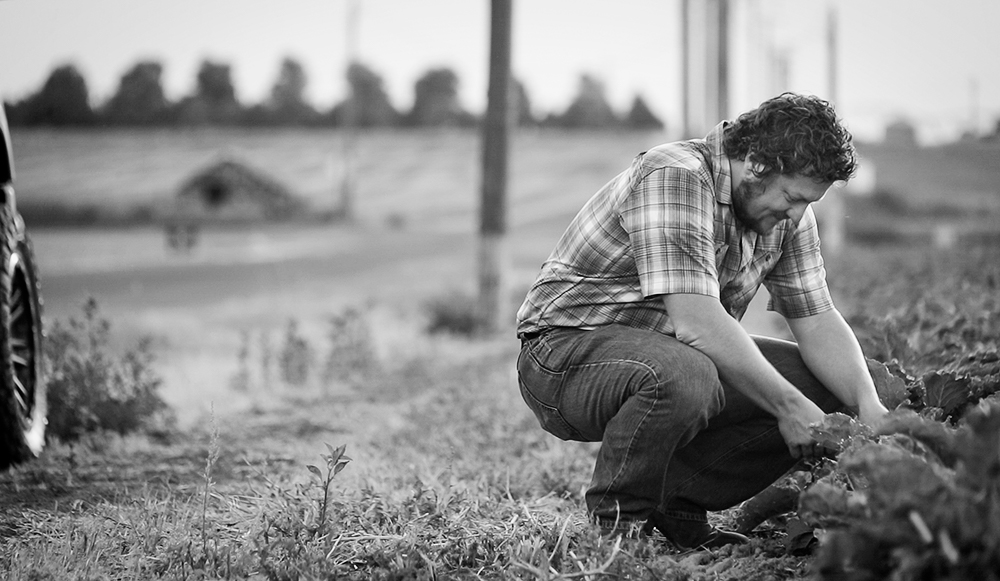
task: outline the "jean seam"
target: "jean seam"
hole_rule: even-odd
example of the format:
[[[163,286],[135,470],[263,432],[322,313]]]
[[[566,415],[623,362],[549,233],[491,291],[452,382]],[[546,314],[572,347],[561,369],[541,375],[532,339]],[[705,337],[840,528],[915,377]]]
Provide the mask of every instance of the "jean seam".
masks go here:
[[[634,446],[637,440],[637,435],[645,425],[648,418],[659,401],[661,401],[660,392],[662,388],[662,382],[653,367],[643,362],[634,360],[622,359],[602,363],[610,363],[624,363],[636,365],[645,368],[654,380],[655,390],[654,397],[642,418],[637,424],[629,439],[629,444],[624,457],[619,464],[619,468],[607,486],[608,490],[612,489],[614,485],[622,475],[631,457]],[[607,489],[594,506],[599,507],[608,496]]]
[[[538,368],[554,377],[558,377],[560,397],[565,386],[565,377],[569,370],[556,370],[542,363],[536,353],[536,348],[542,345],[548,332],[529,341],[522,347],[522,351]],[[519,377],[518,384],[532,400],[542,407],[555,412],[563,426],[568,429],[567,438],[549,431],[561,439],[565,439],[582,441],[584,439],[579,429],[568,421],[564,416],[560,405],[552,405],[539,399],[533,391]]]
[[[547,347],[550,353],[552,348],[548,346],[547,340],[547,333],[524,342],[523,347],[526,348],[528,355],[533,358],[540,367],[554,373],[562,373],[552,369],[548,366],[541,363],[539,351],[542,347]]]
[[[735,454],[740,452],[748,448],[767,437],[771,436],[779,428],[777,426],[770,428],[754,437],[741,443],[741,444],[732,448],[714,461],[702,467],[676,486],[671,490],[665,492],[664,498],[670,498],[687,489],[689,485],[709,469],[723,462]]]

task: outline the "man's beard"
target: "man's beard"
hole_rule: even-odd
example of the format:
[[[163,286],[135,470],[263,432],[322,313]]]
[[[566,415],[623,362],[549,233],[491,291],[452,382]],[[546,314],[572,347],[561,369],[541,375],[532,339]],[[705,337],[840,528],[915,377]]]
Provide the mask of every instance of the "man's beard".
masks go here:
[[[761,230],[763,225],[760,220],[749,213],[748,208],[751,201],[763,195],[766,186],[763,180],[755,177],[747,176],[732,193],[732,207],[737,221],[745,227],[753,230],[759,234],[764,234],[767,232]]]

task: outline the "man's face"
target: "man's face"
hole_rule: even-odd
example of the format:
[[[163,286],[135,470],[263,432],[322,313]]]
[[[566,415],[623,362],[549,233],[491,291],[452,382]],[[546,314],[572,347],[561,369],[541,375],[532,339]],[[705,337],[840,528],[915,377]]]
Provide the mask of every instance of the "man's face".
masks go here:
[[[768,233],[782,220],[790,219],[797,225],[809,204],[820,200],[832,183],[816,182],[811,178],[799,175],[776,175],[763,179],[757,177],[748,169],[738,188],[732,192],[732,200],[735,216],[742,225],[762,235]]]

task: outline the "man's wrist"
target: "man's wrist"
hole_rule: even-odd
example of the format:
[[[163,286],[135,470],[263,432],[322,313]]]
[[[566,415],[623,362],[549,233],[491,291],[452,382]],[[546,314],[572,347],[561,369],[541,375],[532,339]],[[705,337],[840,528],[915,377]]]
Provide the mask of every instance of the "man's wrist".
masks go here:
[[[865,398],[860,401],[858,405],[858,417],[861,422],[874,428],[880,423],[882,419],[888,412],[888,410],[875,395],[874,397]]]
[[[788,384],[787,389],[783,390],[781,395],[774,404],[776,417],[780,418],[784,417],[789,418],[801,416],[804,410],[816,405],[793,386]]]

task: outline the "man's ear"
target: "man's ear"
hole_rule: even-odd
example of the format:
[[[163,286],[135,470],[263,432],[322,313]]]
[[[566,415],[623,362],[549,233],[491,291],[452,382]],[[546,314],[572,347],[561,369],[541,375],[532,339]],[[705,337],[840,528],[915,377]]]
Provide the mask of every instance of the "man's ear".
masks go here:
[[[748,149],[747,153],[740,161],[743,163],[746,175],[758,176],[763,167],[762,165],[753,161],[754,151],[753,149]]]
[[[746,159],[745,159],[747,171],[755,177],[759,178],[764,174],[765,168],[763,164],[758,163],[750,161],[750,157],[749,153]]]

